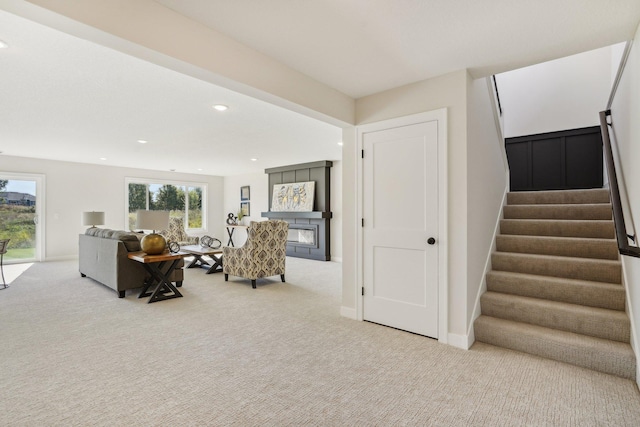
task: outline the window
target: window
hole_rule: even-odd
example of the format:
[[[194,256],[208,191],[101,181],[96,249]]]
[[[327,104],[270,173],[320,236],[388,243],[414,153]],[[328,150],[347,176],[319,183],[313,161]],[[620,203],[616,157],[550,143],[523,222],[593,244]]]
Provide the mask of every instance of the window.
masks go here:
[[[125,178],[127,200],[126,213],[129,229],[135,229],[136,213],[139,209],[158,210],[166,210],[170,212],[170,217],[184,218],[185,229],[194,231],[201,230],[206,230],[206,202],[205,198],[207,185],[198,183],[164,182],[132,178]]]

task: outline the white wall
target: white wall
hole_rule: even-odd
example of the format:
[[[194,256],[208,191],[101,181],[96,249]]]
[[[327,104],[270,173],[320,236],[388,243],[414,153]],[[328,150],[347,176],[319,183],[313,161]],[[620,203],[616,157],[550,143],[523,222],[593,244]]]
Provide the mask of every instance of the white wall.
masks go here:
[[[467,332],[467,258],[467,185],[466,108],[467,72],[463,70],[362,98],[356,101],[356,120],[358,125],[434,110],[446,107],[448,116],[448,138],[449,228],[448,235],[443,237],[448,241],[449,257],[449,332],[463,337]],[[356,263],[356,212],[357,162],[355,134],[352,128],[343,129],[343,180],[344,184],[343,205],[345,220],[343,224],[343,290],[342,313],[347,315],[356,313],[359,284],[357,284]]]
[[[449,250],[448,343],[466,348],[474,339],[469,329],[472,323],[477,296],[482,286],[486,261],[493,243],[493,233],[501,210],[503,196],[508,182],[503,145],[498,135],[491,100],[492,94],[485,79],[473,81],[465,70],[362,98],[355,103],[358,125],[447,107],[448,120],[448,174],[449,210],[447,241]],[[357,318],[358,285],[357,280],[357,209],[355,196],[358,184],[357,165],[359,158],[354,128],[345,128],[343,132],[343,207],[346,220],[343,225],[343,294],[341,313],[346,316]]]
[[[605,109],[610,91],[612,76],[612,46],[599,49],[544,63],[496,75],[504,119],[505,138],[593,126],[599,125],[598,113]]]
[[[45,233],[45,261],[78,256],[78,234],[83,233],[87,227],[81,225],[81,212],[94,210],[105,212],[106,228],[125,229],[125,178],[129,177],[191,182],[202,182],[208,185],[208,207],[207,214],[208,228],[204,234],[221,235],[223,181],[221,177],[116,167],[7,156],[0,156],[0,171],[7,172],[43,174],[45,178],[45,187],[46,205],[44,209]]]
[[[343,129],[342,134],[343,143],[341,168],[342,172],[342,248],[342,294],[341,315],[355,319],[357,318],[357,290],[360,285],[357,284],[357,224],[357,209],[356,200],[358,178],[356,172],[358,159],[355,127],[348,127]]]
[[[237,214],[240,208],[240,188],[244,186],[250,186],[250,216],[243,218],[242,225],[249,225],[250,221],[262,221],[268,219],[261,217],[261,213],[269,211],[268,194],[268,175],[264,173],[251,174],[232,176],[228,176],[224,178],[224,203],[223,201],[224,210],[223,221],[226,225],[226,220],[228,213],[232,213]],[[242,229],[235,229],[233,236],[236,247],[243,245],[246,240],[246,231]],[[223,238],[216,236],[222,240],[225,246],[227,243],[227,231],[224,232]]]
[[[625,222],[633,221],[639,225],[640,217],[640,123],[638,119],[640,115],[640,26],[635,35],[635,40],[626,67],[611,108],[612,116],[614,139],[619,151],[621,162],[620,166],[617,170],[618,177],[622,177],[626,185],[630,204],[631,218],[625,217]],[[622,256],[625,274],[627,293],[627,304],[632,324],[632,338],[636,357],[640,356],[640,258]],[[640,382],[640,372],[637,376],[637,381]]]
[[[468,282],[467,309],[469,344],[473,342],[472,325],[474,320],[480,314],[479,297],[486,290],[485,277],[485,269],[490,266],[490,253],[495,239],[494,234],[501,212],[504,196],[508,188],[509,177],[504,145],[497,128],[491,99],[493,92],[485,79],[469,80],[467,112],[467,243],[467,278]]]

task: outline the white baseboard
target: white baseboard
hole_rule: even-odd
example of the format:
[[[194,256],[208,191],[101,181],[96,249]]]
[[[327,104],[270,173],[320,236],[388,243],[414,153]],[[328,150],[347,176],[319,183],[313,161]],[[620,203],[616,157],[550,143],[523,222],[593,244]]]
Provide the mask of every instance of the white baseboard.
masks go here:
[[[346,307],[342,306],[340,309],[340,315],[354,320],[357,320],[357,313],[355,308]]]
[[[454,347],[465,350],[469,349],[473,343],[474,339],[472,336],[449,333],[448,336],[448,344]]]
[[[79,255],[69,255],[65,256],[51,257],[45,257],[47,258],[42,261],[46,262],[63,261],[78,259],[79,259]]]

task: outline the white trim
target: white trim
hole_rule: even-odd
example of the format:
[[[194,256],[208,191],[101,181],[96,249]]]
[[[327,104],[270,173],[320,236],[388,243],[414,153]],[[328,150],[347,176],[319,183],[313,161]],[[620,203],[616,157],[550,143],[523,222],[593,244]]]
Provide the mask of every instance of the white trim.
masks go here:
[[[612,106],[621,79],[622,79],[628,58],[631,52],[631,50],[634,40],[630,40],[626,42],[624,50],[620,60],[616,75],[613,82],[612,87],[609,98],[607,103],[606,110],[610,110]]]
[[[125,228],[128,228],[129,222],[129,184],[149,184],[172,185],[178,187],[202,187],[202,214],[203,228],[189,228],[187,223],[185,223],[185,230],[194,233],[204,233],[208,231],[207,211],[208,209],[208,184],[203,182],[181,181],[168,180],[159,178],[157,179],[129,177],[125,177],[124,188],[125,199],[124,216],[124,220]],[[185,214],[188,208],[188,195],[185,201]]]
[[[342,257],[336,257],[332,256],[331,259],[332,262],[342,263],[343,261]]]
[[[48,257],[46,260],[46,262],[67,261],[72,260],[78,260],[80,256],[76,255],[65,255],[64,256]]]
[[[35,181],[36,187],[36,208],[35,215],[37,219],[35,230],[36,238],[35,258],[16,261],[19,263],[26,262],[39,262],[45,260],[46,237],[46,230],[45,226],[46,220],[46,199],[45,174],[22,173],[16,172],[0,172],[0,177],[12,180],[31,181]],[[5,260],[6,265],[14,262]]]
[[[438,134],[438,201],[439,207],[438,232],[438,341],[445,344],[449,343],[448,324],[448,292],[449,288],[448,279],[448,162],[447,108],[381,121],[356,127],[356,156],[360,159],[357,163],[356,185],[357,197],[356,227],[357,231],[356,260],[356,310],[357,320],[363,320],[363,297],[360,291],[363,285],[363,230],[359,223],[363,215],[363,168],[360,154],[363,149],[364,134],[368,133],[427,122],[437,121]]]
[[[356,309],[354,308],[349,307],[341,306],[340,311],[340,315],[344,317],[356,320],[358,320]]]
[[[509,172],[507,169],[506,174],[506,185],[504,191],[500,210],[494,228],[492,239],[492,243],[487,255],[480,285],[475,300],[473,313],[467,330],[468,336],[472,338],[470,345],[475,341],[473,328],[475,320],[481,315],[480,297],[487,291],[486,276],[491,269],[491,257],[496,249],[496,239],[500,229],[500,222],[504,215],[504,206],[506,205],[507,195],[509,191]]]
[[[448,335],[448,344],[459,349],[468,350],[473,342],[473,336],[470,341],[469,336],[450,333]]]
[[[630,320],[630,344],[637,359],[640,354],[640,339],[637,334],[638,332],[632,319],[635,319],[632,306],[630,303],[629,298],[625,298],[626,313]],[[626,261],[627,257],[621,255],[620,257],[622,273],[622,284],[625,291],[625,295],[630,295],[629,290],[629,282],[627,276]],[[636,383],[640,388],[640,364],[636,363]]]

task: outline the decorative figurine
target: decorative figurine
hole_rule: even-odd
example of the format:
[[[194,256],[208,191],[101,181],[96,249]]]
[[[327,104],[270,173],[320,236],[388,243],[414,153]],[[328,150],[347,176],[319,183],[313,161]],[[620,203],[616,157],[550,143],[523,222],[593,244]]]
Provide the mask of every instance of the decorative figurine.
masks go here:
[[[226,221],[227,225],[237,225],[237,217],[235,217],[233,213],[229,213]]]

